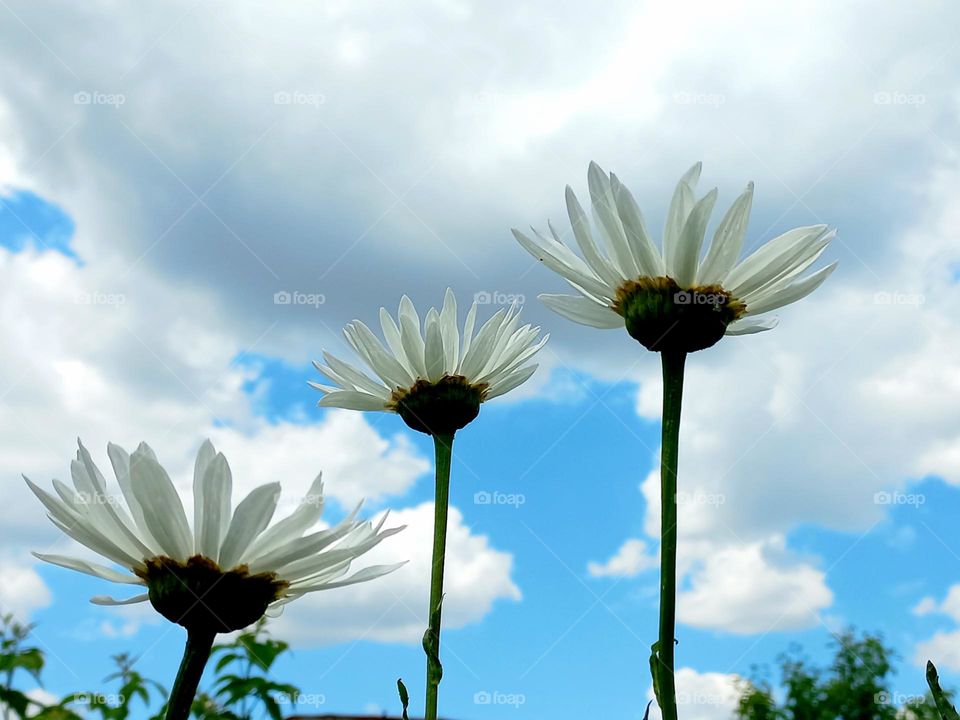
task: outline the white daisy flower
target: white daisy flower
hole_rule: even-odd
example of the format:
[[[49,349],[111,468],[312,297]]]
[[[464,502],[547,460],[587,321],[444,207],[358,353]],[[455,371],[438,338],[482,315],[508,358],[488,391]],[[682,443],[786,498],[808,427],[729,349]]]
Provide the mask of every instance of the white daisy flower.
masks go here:
[[[775,327],[776,319],[756,317],[794,302],[814,291],[835,270],[836,262],[806,276],[801,275],[820,257],[836,234],[824,225],[799,227],[778,236],[737,263],[742,249],[753,196],[752,182],[724,215],[706,252],[702,252],[706,228],[717,196],[716,188],[697,201],[694,191],[702,166],[698,162],[680,179],[668,211],[661,252],[649,235],[641,212],[629,190],[613,175],[591,162],[588,177],[594,222],[601,241],[596,241],[591,224],[570,186],[566,187],[566,202],[573,233],[583,258],[567,247],[551,224],[550,237],[534,229],[534,237],[512,230],[520,245],[571,284],[578,295],[540,295],[545,305],[574,322],[600,328],[625,328],[650,350],[696,351],[714,344],[724,335],[754,334]]]
[[[426,314],[423,324],[411,300],[405,295],[401,300],[396,322],[385,308],[380,309],[380,320],[386,347],[363,322],[355,320],[343,329],[347,342],[377,376],[377,380],[324,351],[325,364],[314,362],[315,367],[337,385],[331,386],[310,382],[311,386],[324,393],[318,406],[398,413],[411,428],[430,434],[446,434],[462,428],[476,417],[481,403],[509,392],[530,378],[538,366],[524,364],[543,347],[549,336],[537,340],[541,328],[529,325],[519,326],[519,312],[516,304],[497,312],[474,334],[478,302],[471,305],[462,332],[458,323],[456,298],[448,287],[442,309],[431,308]]]
[[[104,477],[82,443],[71,465],[73,488],[53,479],[54,496],[24,478],[46,509],[51,520],[63,533],[121,567],[123,571],[89,561],[60,555],[35,553],[38,559],[117,583],[144,586],[147,592],[123,600],[97,595],[91,602],[102,605],[122,605],[150,601],[162,616],[191,630],[198,629],[208,633],[227,632],[249,626],[267,612],[308,593],[371,580],[394,570],[401,565],[370,566],[347,576],[352,561],[403,528],[382,529],[387,514],[376,525],[356,520],[357,509],[335,527],[310,532],[322,515],[323,487],[319,475],[293,513],[270,527],[280,493],[280,483],[270,483],[254,489],[233,509],[232,504],[232,475],[226,459],[208,440],[202,444],[195,461],[193,530],[175,487],[149,446],[142,443],[132,455],[116,445],[108,444],[108,452],[121,494],[110,494]]]

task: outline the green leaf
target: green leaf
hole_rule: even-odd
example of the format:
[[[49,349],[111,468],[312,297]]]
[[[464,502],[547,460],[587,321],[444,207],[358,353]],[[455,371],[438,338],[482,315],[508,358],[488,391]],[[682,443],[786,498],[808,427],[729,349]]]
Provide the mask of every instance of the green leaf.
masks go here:
[[[661,702],[660,668],[661,664],[658,656],[660,643],[657,641],[651,645],[650,668],[651,672],[653,689],[658,706],[662,707]],[[648,708],[649,711],[649,703]]]
[[[409,720],[408,716],[409,694],[401,678],[398,678],[397,683],[399,697],[402,704],[402,720]]]
[[[960,716],[956,709],[948,699],[939,682],[938,674],[936,668],[932,662],[928,661],[926,668],[926,678],[938,710],[943,720],[960,720]]]
[[[19,719],[25,718],[27,710],[32,701],[24,694],[16,690],[4,687],[0,687],[0,703],[14,711]]]

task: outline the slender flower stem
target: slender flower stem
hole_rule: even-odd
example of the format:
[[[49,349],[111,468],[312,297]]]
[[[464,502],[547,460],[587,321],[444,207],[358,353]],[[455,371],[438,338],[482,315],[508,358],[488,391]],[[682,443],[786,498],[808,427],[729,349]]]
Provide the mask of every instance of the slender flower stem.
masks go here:
[[[436,474],[434,532],[428,628],[423,639],[423,646],[427,656],[427,675],[425,720],[438,720],[438,690],[442,675],[442,666],[439,658],[443,591],[443,586],[451,462],[454,434],[434,435]]]
[[[663,720],[677,720],[677,708],[674,667],[676,596],[677,520],[677,474],[679,447],[679,437],[684,369],[686,353],[662,352],[663,393],[661,465],[661,561],[659,639],[657,655],[659,666],[656,680],[659,684],[658,699]]]
[[[181,663],[170,697],[165,720],[188,720],[193,702],[205,667],[211,652],[216,633],[196,630],[188,630],[186,645]]]

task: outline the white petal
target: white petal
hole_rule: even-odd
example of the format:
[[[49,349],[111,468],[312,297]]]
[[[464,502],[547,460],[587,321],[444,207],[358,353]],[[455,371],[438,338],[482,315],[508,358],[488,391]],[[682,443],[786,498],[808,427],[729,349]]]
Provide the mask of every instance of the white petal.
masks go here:
[[[103,606],[118,606],[129,605],[147,601],[150,597],[146,593],[129,598],[118,600],[108,596],[99,595],[91,598],[91,603]]]
[[[630,250],[622,223],[617,213],[616,202],[612,192],[610,178],[595,162],[591,162],[588,171],[588,184],[591,197],[592,207],[609,242],[609,249],[621,274],[625,279],[637,277],[641,271]]]
[[[370,566],[359,571],[345,580],[327,583],[322,583],[315,585],[309,585],[297,586],[297,591],[302,593],[332,589],[362,582],[366,582],[390,573],[405,565],[406,561],[388,565]]]
[[[41,489],[24,476],[24,480],[49,511],[49,517],[56,527],[73,539],[103,556],[121,565],[131,568],[143,566],[141,560],[129,554],[103,535],[88,518],[75,512],[60,501]]]
[[[449,374],[454,374],[458,366],[459,358],[460,338],[457,317],[457,305],[455,296],[451,289],[447,288],[442,309],[440,315],[440,325],[444,354],[444,373]]]
[[[195,535],[196,539],[196,552],[209,559],[216,561],[220,554],[221,545],[230,524],[232,497],[232,473],[225,457],[222,453],[218,453],[206,464],[204,475],[195,491],[203,507],[203,514],[196,519]]]
[[[408,361],[414,370],[417,377],[426,378],[427,374],[425,363],[425,347],[421,332],[419,316],[412,302],[408,296],[404,295],[401,299],[399,315],[402,344]]]
[[[615,176],[611,174],[611,181],[617,205],[619,215],[641,276],[656,277],[662,276],[666,273],[662,256],[650,238],[641,212],[631,193]]]
[[[443,375],[445,360],[439,315],[432,307],[426,318],[425,325],[425,359],[426,379],[436,383]]]
[[[160,547],[169,558],[184,562],[193,552],[193,539],[180,498],[171,480],[161,465],[143,449],[139,448],[131,457],[130,467],[132,488],[137,499],[143,509],[145,521]]]
[[[271,483],[256,488],[250,492],[248,496],[241,501],[234,512],[229,528],[221,547],[218,562],[223,569],[233,568],[251,544],[269,524],[275,511],[280,491],[280,483]]]
[[[539,241],[533,239],[514,228],[513,233],[520,245],[532,255],[577,288],[601,297],[611,297],[617,286],[611,286],[598,278],[595,272],[566,247],[558,242],[549,242],[536,232]]]
[[[797,301],[810,294],[822,284],[837,267],[838,261],[835,262],[803,279],[796,282],[769,298],[747,307],[747,312],[751,314],[760,314],[774,310]]]
[[[251,546],[245,554],[244,561],[253,561],[280,546],[301,537],[305,531],[314,525],[319,519],[322,513],[324,505],[322,475],[318,475],[294,512],[287,517],[266,530]]]
[[[345,536],[357,527],[355,517],[360,508],[360,504],[343,520],[334,527],[300,538],[295,538],[251,562],[249,570],[253,573],[278,570],[284,566],[311,555],[315,554]]]
[[[134,557],[147,557],[153,554],[154,550],[146,546],[133,530],[133,522],[115,496],[111,496],[107,491],[105,479],[85,447],[78,439],[78,461],[71,462],[71,468],[75,482],[86,483],[89,516],[95,520],[99,530],[115,544]]]
[[[208,465],[217,454],[211,441],[207,438],[199,449],[195,460],[193,490],[194,512],[194,545],[198,552],[205,554],[201,547],[201,537],[204,513],[204,500],[203,483]],[[207,555],[207,557],[215,557]]]
[[[45,554],[34,552],[34,556],[41,560],[58,566],[77,571],[106,580],[122,584],[143,585],[144,581],[135,575],[119,572],[111,568],[95,563],[65,556],[50,554]]]
[[[390,351],[405,371],[412,381],[416,374],[415,370],[409,362],[402,344],[401,333],[396,323],[385,308],[381,307],[379,314],[382,331],[388,347]]]
[[[751,288],[759,287],[770,274],[782,269],[785,260],[791,257],[797,250],[813,243],[825,233],[826,225],[816,225],[795,228],[769,241],[737,265],[726,278],[724,288],[738,296],[748,293]]]
[[[610,308],[602,306],[591,300],[581,297],[563,295],[541,294],[538,298],[552,310],[572,321],[593,327],[607,329],[624,328],[624,319]]]
[[[609,262],[600,252],[590,231],[590,223],[571,187],[567,185],[566,192],[567,212],[573,232],[584,258],[592,271],[606,284],[615,287],[623,281],[622,273]]]
[[[334,371],[336,375],[352,384],[355,388],[377,396],[389,397],[390,390],[381,383],[377,383],[369,378],[360,371],[347,363],[340,360],[330,353],[324,352],[323,355],[330,369]],[[323,372],[322,366],[315,362],[315,366]]]
[[[79,522],[68,524],[63,523],[51,515],[50,518],[54,525],[65,534],[81,544],[95,551],[104,557],[132,570],[145,568],[142,560],[131,556],[119,548],[90,525]]]
[[[530,378],[539,366],[535,364],[519,370],[503,378],[489,389],[485,396],[485,400],[490,400],[500,396],[516,388]]]
[[[145,543],[152,548],[160,548],[148,528],[144,518],[142,509],[133,492],[130,479],[130,456],[122,447],[112,443],[108,443],[108,455],[119,485],[134,522]]]
[[[370,394],[357,391],[333,391],[321,398],[318,402],[319,407],[333,407],[365,411],[386,411],[385,401]]]
[[[695,282],[701,249],[708,221],[717,197],[717,191],[715,187],[695,205],[688,217],[678,240],[674,262],[674,272],[673,279],[683,288],[691,287]]]
[[[735,336],[753,334],[773,329],[778,323],[777,318],[755,319],[748,316],[732,323],[727,328],[725,334],[731,336]]]
[[[751,181],[745,190],[730,207],[718,226],[707,254],[697,273],[697,285],[723,284],[728,274],[734,266],[742,248],[752,204],[754,185]]]
[[[345,327],[344,333],[348,341],[353,348],[367,363],[374,372],[378,375],[391,387],[403,387],[409,385],[411,381],[411,376],[395,357],[388,353],[379,340],[365,324],[359,321],[355,321]]]
[[[697,163],[688,170],[680,180],[676,188],[669,207],[664,231],[663,252],[666,274],[672,277],[675,271],[675,261],[677,246],[682,231],[688,217],[696,202],[693,189],[699,177],[701,167],[701,163]]]
[[[469,379],[475,378],[489,360],[491,352],[495,346],[499,330],[507,312],[501,309],[490,318],[482,327],[470,347],[463,360],[460,370],[461,374]]]
[[[565,193],[568,215],[575,237],[587,264],[600,279],[607,284],[616,287],[625,279],[619,271],[613,267],[607,259],[601,255],[592,238],[589,221],[584,212],[571,187],[567,185]]]
[[[459,369],[470,348],[472,342],[475,325],[477,309],[477,303],[475,300],[467,314],[462,336],[462,348],[457,372],[459,373]]]

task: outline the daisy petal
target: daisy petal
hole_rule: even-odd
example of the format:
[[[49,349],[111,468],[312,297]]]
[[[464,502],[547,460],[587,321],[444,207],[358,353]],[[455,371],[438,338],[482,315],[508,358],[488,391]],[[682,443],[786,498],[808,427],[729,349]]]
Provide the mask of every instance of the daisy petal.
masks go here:
[[[218,563],[224,568],[233,568],[238,562],[243,554],[260,533],[264,531],[269,524],[275,511],[280,491],[280,483],[270,483],[254,489],[239,504],[234,512],[229,528],[221,546]]]
[[[119,572],[111,568],[92,562],[60,555],[36,553],[32,554],[42,561],[110,581],[123,584],[143,585],[144,581],[132,574]]]
[[[130,598],[118,600],[109,596],[99,595],[91,598],[91,603],[102,606],[121,606],[139,603],[147,601],[149,598],[148,594],[144,593]]]
[[[736,336],[754,334],[775,328],[778,323],[777,318],[755,319],[751,317],[745,317],[729,325],[726,330],[725,334],[731,336]]]
[[[340,581],[310,585],[298,586],[298,592],[304,593],[331,589],[368,581],[385,575],[393,572],[406,564],[406,561],[398,563],[385,565],[370,566],[361,570],[344,580]]]
[[[730,207],[718,226],[708,252],[698,272],[697,283],[701,285],[721,284],[735,264],[743,245],[752,204],[754,185],[751,181],[745,190]]]
[[[321,398],[318,402],[319,407],[333,407],[356,410],[369,411],[386,411],[386,403],[381,399],[369,394],[357,391],[333,391]]]
[[[786,288],[766,299],[756,303],[752,306],[748,306],[747,311],[751,314],[760,314],[774,310],[797,301],[808,295],[818,288],[837,267],[838,260],[826,267],[790,285]]]
[[[691,287],[695,283],[700,254],[707,224],[717,197],[717,190],[715,187],[697,203],[689,214],[679,238],[676,253],[673,279],[683,288]]]
[[[577,323],[594,327],[605,329],[624,328],[624,319],[611,308],[602,306],[588,298],[564,295],[542,294],[537,297],[548,307],[555,312]]]
[[[132,489],[144,512],[145,521],[160,547],[168,557],[175,560],[184,561],[193,553],[193,536],[190,530],[181,500],[172,482],[163,467],[141,447],[131,457],[130,468]]]
[[[193,488],[194,510],[194,547],[202,554],[206,554],[201,548],[201,534],[203,525],[204,507],[203,481],[208,465],[217,454],[213,445],[208,438],[203,443],[198,451],[195,461]],[[207,555],[207,557],[215,557],[215,555]]]
[[[228,463],[223,453],[218,453],[205,464],[204,474],[195,493],[203,508],[203,514],[197,518],[195,527],[196,551],[205,557],[215,559],[219,557],[221,545],[229,527],[232,501],[232,474]]]

